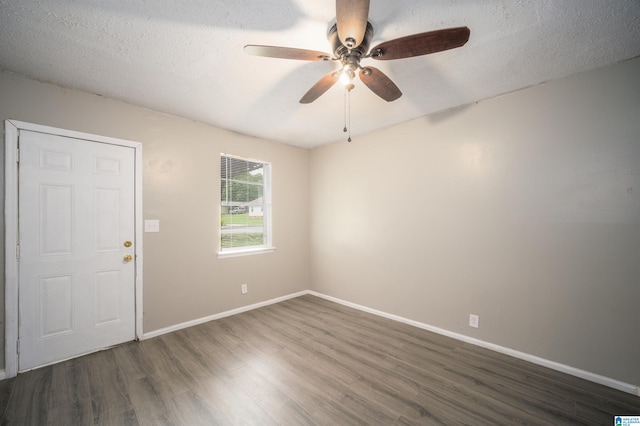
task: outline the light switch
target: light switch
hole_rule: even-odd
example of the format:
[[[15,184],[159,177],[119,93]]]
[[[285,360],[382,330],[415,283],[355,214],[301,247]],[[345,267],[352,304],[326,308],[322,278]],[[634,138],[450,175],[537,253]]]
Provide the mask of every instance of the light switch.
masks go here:
[[[144,231],[147,232],[159,232],[159,220],[145,220],[144,223]]]

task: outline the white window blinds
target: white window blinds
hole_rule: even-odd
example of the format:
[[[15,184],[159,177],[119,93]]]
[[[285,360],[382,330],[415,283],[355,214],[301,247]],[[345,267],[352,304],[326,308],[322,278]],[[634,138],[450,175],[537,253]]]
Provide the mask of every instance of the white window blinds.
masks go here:
[[[221,173],[220,202],[220,244],[221,252],[271,247],[270,222],[271,205],[270,200],[270,164],[256,160],[251,160],[222,154],[220,166]]]

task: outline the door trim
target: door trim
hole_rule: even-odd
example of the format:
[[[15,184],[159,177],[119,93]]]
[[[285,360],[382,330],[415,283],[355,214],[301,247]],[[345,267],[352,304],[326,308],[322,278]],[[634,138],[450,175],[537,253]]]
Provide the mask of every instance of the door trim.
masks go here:
[[[133,148],[135,159],[134,195],[135,199],[135,235],[136,241],[135,254],[136,258],[135,273],[135,332],[136,340],[142,339],[143,334],[142,301],[143,287],[142,212],[142,143],[62,129],[13,120],[5,120],[5,304],[5,378],[15,377],[18,372],[18,360],[17,345],[19,333],[18,324],[18,265],[17,254],[18,232],[18,174],[17,151],[19,134],[20,130],[25,130],[66,137]]]

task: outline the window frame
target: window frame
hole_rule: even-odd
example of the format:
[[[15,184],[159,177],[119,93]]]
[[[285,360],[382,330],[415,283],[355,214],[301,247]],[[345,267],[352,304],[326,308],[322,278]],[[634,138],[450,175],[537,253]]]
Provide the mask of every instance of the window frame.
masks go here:
[[[224,258],[274,252],[272,228],[272,164],[267,161],[250,158],[224,153],[220,153],[219,171],[218,175],[219,179],[218,192],[218,207],[219,211],[218,218],[218,258]],[[223,216],[222,183],[223,179],[221,175],[222,171],[222,159],[228,158],[255,163],[263,164],[263,174],[262,193],[263,201],[262,205],[263,213],[263,227],[264,243],[260,245],[224,248],[222,246],[222,214]]]

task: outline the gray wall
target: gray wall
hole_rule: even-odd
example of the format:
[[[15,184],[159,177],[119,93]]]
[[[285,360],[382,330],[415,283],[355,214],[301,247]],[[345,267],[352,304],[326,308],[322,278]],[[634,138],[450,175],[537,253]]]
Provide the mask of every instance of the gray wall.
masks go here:
[[[0,120],[8,118],[62,128],[143,142],[144,219],[160,219],[161,233],[144,235],[144,333],[165,327],[296,292],[309,288],[309,246],[308,151],[232,133],[221,129],[159,113],[94,95],[33,81],[4,72],[0,76]],[[217,259],[218,240],[219,156],[221,152],[272,162],[273,198],[273,242],[277,249],[274,253],[223,259]],[[242,283],[248,283],[249,292],[242,297],[239,290]],[[4,351],[0,351],[0,369],[4,362]],[[0,330],[0,338],[4,339],[4,320]],[[4,312],[4,301],[1,302],[0,312]]]
[[[640,111],[640,60],[634,60],[444,113],[421,118],[366,136],[355,137],[353,143],[337,143],[311,151],[311,230],[312,288],[319,292],[636,385],[640,385]],[[480,315],[480,329],[468,327],[469,313]]]

